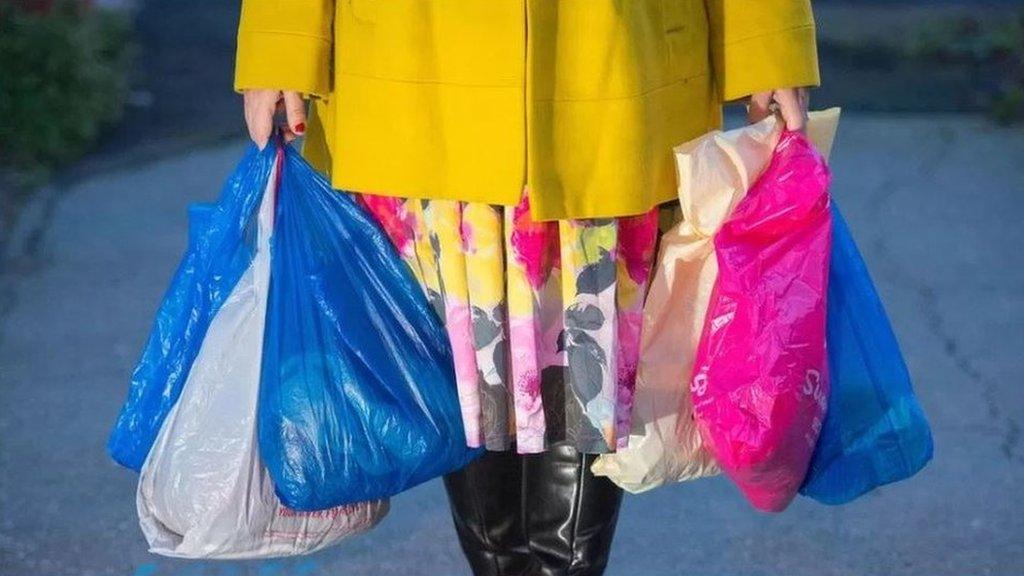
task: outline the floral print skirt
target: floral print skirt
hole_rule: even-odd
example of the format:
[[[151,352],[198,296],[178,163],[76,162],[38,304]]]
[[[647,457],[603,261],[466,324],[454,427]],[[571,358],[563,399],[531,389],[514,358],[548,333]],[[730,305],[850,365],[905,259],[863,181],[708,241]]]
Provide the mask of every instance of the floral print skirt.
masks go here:
[[[520,453],[538,453],[554,442],[568,441],[583,453],[607,453],[625,445],[629,431],[643,304],[658,237],[659,209],[634,217],[538,222],[531,220],[527,195],[515,208],[444,200],[407,199],[363,194],[360,201],[374,215],[424,288],[426,295],[445,324],[452,344],[459,397],[468,445],[506,451],[514,445]]]

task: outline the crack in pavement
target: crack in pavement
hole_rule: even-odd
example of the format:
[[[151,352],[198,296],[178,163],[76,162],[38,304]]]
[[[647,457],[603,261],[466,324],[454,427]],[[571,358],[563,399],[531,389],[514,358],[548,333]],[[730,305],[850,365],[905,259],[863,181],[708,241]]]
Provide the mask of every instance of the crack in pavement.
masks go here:
[[[1024,458],[1016,453],[1020,443],[1020,426],[1012,416],[1003,412],[999,405],[997,384],[980,369],[968,355],[964,353],[958,340],[948,328],[934,288],[924,279],[913,277],[900,265],[886,238],[883,234],[871,241],[873,259],[885,268],[887,275],[915,292],[921,303],[920,308],[926,324],[938,340],[944,352],[963,375],[978,385],[989,418],[995,423],[1002,421],[1000,450],[1009,461],[1024,462]],[[914,183],[916,187],[932,182],[936,167],[952,153],[957,139],[955,131],[947,126],[939,126],[939,135],[944,145],[922,160],[914,172],[920,180]],[[870,194],[866,207],[877,215],[883,204],[887,202],[898,192],[911,192],[911,187],[901,183],[899,175],[895,174],[880,183]]]

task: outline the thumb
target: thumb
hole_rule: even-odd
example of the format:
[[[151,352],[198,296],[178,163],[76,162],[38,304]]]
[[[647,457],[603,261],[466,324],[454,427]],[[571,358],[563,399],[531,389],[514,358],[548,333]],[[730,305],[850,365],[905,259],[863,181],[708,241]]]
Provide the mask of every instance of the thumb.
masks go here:
[[[753,94],[749,100],[747,110],[748,122],[752,124],[763,120],[772,114],[771,106],[773,101],[773,91],[766,91]]]
[[[298,136],[304,135],[306,128],[306,105],[300,93],[295,91],[285,91],[283,94],[284,107],[288,126],[291,132]]]
[[[775,100],[778,105],[788,130],[793,131],[803,131],[805,128],[805,113],[798,89],[782,89],[776,91]]]

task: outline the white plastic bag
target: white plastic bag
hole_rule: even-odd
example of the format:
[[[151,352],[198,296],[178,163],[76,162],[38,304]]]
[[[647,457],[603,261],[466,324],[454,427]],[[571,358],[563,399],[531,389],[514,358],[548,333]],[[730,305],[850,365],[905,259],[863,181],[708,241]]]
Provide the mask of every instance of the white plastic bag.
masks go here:
[[[596,475],[606,476],[628,492],[639,493],[669,483],[715,475],[721,471],[705,447],[695,424],[689,389],[694,354],[701,336],[708,304],[718,271],[712,238],[770,161],[783,126],[773,116],[759,123],[727,132],[716,131],[674,148],[678,171],[679,197],[685,220],[662,236],[657,265],[645,305],[633,414],[633,429],[626,448],[600,457],[591,468]],[[827,157],[839,112],[834,109],[812,114],[808,133]]]
[[[273,225],[275,169],[258,211],[258,248],[254,260],[212,322],[176,405],[167,417],[141,471],[136,501],[141,526],[152,552],[162,555],[195,558],[247,558],[285,556],[309,553],[371,528],[388,512],[388,500],[348,505],[316,512],[297,512],[284,507],[275,495],[272,480],[260,460],[256,434],[256,411],[259,392],[263,334],[270,270],[269,241]]]

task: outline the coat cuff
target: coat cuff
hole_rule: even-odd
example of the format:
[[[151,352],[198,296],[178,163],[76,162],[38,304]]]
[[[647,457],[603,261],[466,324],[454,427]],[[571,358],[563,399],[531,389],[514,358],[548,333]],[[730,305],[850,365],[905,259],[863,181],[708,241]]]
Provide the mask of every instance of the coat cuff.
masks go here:
[[[234,83],[234,90],[239,91],[250,89],[274,89],[298,91],[310,97],[325,97],[331,92],[330,70],[332,43],[328,38],[284,32],[264,31],[239,32]]]
[[[755,93],[778,88],[817,86],[820,82],[814,24],[810,24],[738,40],[715,47],[714,52],[716,82],[722,101],[730,101],[745,97]]]

